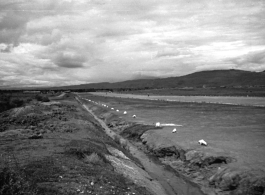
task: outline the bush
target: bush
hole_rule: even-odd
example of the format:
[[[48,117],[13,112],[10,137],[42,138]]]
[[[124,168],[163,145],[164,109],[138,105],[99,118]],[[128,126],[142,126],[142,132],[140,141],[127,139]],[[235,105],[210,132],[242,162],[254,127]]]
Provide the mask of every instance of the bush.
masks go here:
[[[83,142],[74,140],[69,143],[69,144],[65,149],[65,154],[75,156],[80,160],[85,160],[86,162],[94,164],[96,161],[103,163],[108,163],[108,161],[105,157],[105,154],[109,154],[109,153],[105,145],[101,143],[94,140],[92,142],[92,140],[88,142],[87,141]]]
[[[97,153],[94,152],[88,156],[86,154],[84,161],[85,159],[85,162],[93,164],[104,164],[103,160],[102,159]]]
[[[14,107],[19,107],[23,106],[25,102],[24,101],[24,100],[16,98],[15,99],[11,99],[9,104],[11,104],[9,105],[13,108]]]
[[[12,108],[24,106],[25,102],[23,99],[19,98],[13,98],[9,95],[10,96],[6,95],[1,96],[3,97],[0,96],[0,112],[2,112],[8,110]]]
[[[28,103],[32,101],[32,98],[27,98],[26,101]]]
[[[36,100],[38,101],[45,102],[49,102],[50,101],[48,97],[46,96],[41,95],[37,94],[35,97]]]

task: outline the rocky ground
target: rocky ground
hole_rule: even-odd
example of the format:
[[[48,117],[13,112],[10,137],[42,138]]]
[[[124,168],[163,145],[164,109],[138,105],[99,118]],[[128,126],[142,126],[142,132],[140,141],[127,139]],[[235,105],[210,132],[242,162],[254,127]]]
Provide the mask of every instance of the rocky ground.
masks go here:
[[[131,195],[134,194],[145,195],[153,194],[142,183],[147,182],[151,178],[138,166],[139,162],[104,133],[101,127],[94,118],[85,111],[71,96],[67,98],[62,96],[53,101],[44,103],[36,101],[31,102],[23,107],[16,108],[0,113],[0,195],[23,194],[43,194],[48,195],[61,194],[65,195],[70,194],[110,194]]]
[[[133,142],[138,148],[159,159],[164,165],[169,165],[182,175],[194,183],[199,184],[206,194],[235,195],[265,195],[265,173],[261,170],[253,170],[237,167],[227,166],[238,159],[226,156],[215,154],[202,147],[195,150],[185,150],[181,147],[171,142],[160,137],[156,137],[157,135],[152,133],[158,128],[153,126],[134,123],[126,121],[118,116],[95,104],[88,103],[87,104],[93,112],[100,118],[114,131],[125,138]]]

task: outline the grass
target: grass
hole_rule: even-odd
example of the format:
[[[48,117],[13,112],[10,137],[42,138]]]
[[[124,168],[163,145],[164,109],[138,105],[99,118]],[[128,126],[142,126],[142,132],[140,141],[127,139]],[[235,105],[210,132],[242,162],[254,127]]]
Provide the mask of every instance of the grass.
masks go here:
[[[25,194],[33,195],[38,193],[38,191],[36,187],[35,188],[35,183],[30,180],[23,170],[19,169],[17,170],[6,167],[0,171],[0,195],[15,195],[13,194],[20,195],[27,195]]]
[[[104,164],[102,157],[101,157],[96,153],[94,152],[88,156],[86,154],[85,158],[85,162],[89,162],[88,163],[96,165],[97,164]]]
[[[58,181],[58,174],[62,173],[62,169],[57,165],[56,166],[56,161],[52,158],[45,158],[41,160],[37,160],[28,162],[28,164],[24,165],[18,161],[18,158],[12,154],[8,154],[5,160],[5,166],[0,169],[0,195],[37,195],[61,194],[56,190],[52,189],[41,186],[41,183]]]
[[[85,161],[87,163],[96,164],[101,165],[109,163],[107,159],[105,157],[106,154],[110,154],[109,153],[106,147],[106,146],[99,142],[94,140],[95,141],[85,141],[73,140],[66,146],[65,150],[65,154],[74,156],[81,160]]]
[[[150,194],[145,189],[138,186],[124,176],[116,172],[114,168],[105,157],[110,154],[107,148],[108,145],[119,149],[129,156],[123,149],[102,131],[102,127],[75,102],[68,98],[67,100],[63,101],[61,106],[56,105],[35,107],[38,110],[30,110],[35,117],[35,111],[41,112],[39,114],[43,111],[47,112],[59,107],[65,108],[64,111],[74,124],[77,130],[70,133],[61,132],[61,124],[65,123],[52,117],[43,118],[42,123],[49,124],[54,124],[55,132],[46,132],[42,140],[6,140],[0,144],[0,195],[16,194],[21,195],[35,194],[42,195],[61,195],[80,194],[83,190],[85,194],[115,194],[119,195],[128,194],[128,192],[135,192],[135,194]],[[11,124],[7,123],[7,127],[20,128],[20,124],[16,123]],[[76,110],[72,110],[70,105],[74,105]],[[10,147],[9,154],[6,148]],[[0,140],[4,139],[0,134]],[[34,119],[34,123],[38,119]],[[18,119],[16,115],[15,120]]]
[[[48,102],[50,101],[47,95],[39,94],[25,94],[21,92],[13,93],[7,93],[1,92],[0,97],[0,112],[2,112],[8,110],[12,108],[19,107],[23,106],[35,99],[35,100],[43,102]]]

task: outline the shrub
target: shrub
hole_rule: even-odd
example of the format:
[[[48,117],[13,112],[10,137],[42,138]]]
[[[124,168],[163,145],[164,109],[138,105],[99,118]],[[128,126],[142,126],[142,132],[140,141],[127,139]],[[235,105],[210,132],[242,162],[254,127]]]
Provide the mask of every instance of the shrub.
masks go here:
[[[65,154],[75,156],[80,160],[85,160],[86,162],[94,164],[96,161],[104,163],[108,163],[108,161],[105,157],[105,154],[109,154],[109,153],[105,145],[96,141],[82,142],[74,140],[69,143],[69,144],[65,149]]]
[[[36,100],[38,101],[45,102],[49,102],[50,101],[48,97],[46,96],[41,95],[37,94],[35,97]]]
[[[0,112],[2,112],[8,110],[12,108],[19,107],[23,106],[25,103],[25,101],[23,99],[19,98],[13,98],[9,95],[10,96],[6,95],[1,96],[3,97],[0,96]]]
[[[86,154],[84,161],[85,159],[85,162],[93,164],[103,164],[104,163],[102,159],[97,153],[94,152],[88,156]]]
[[[32,98],[27,98],[26,101],[26,103],[28,103],[32,101]]]
[[[25,102],[24,101],[24,100],[16,98],[15,99],[11,99],[9,104],[11,104],[9,105],[13,108],[14,107],[19,107],[23,106]]]

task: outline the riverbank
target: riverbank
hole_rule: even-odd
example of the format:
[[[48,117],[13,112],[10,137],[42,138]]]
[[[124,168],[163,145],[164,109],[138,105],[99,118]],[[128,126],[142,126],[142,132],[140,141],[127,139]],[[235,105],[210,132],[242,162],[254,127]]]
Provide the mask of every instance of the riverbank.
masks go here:
[[[23,107],[16,108],[0,113],[0,195],[14,194],[21,195],[27,194],[34,195],[71,195],[90,194],[99,195],[107,194],[130,195],[155,195],[154,191],[159,187],[151,185],[150,177],[141,167],[140,162],[118,144],[105,134],[97,120],[83,109],[81,105],[70,94],[58,97],[49,102],[42,102],[34,101],[29,103]]]
[[[135,125],[118,118],[107,112],[103,114],[95,108],[94,112],[103,119],[113,130],[134,142],[142,150],[159,158],[161,162],[169,165],[182,174],[194,182],[200,185],[204,191],[210,194],[212,190],[217,194],[262,194],[264,190],[264,172],[251,170],[230,166],[228,166],[238,159],[228,156],[218,153],[219,152],[208,150],[212,148],[202,147],[195,150],[187,150],[180,145],[177,145],[159,134],[159,130],[153,127],[148,130],[149,126]],[[95,106],[99,108],[99,105]]]
[[[163,165],[157,161],[154,164],[153,160],[158,160],[156,159],[151,160],[154,156],[149,157],[145,155],[141,147],[137,147],[127,140],[129,139],[125,139],[117,132],[121,132],[127,127],[135,127],[133,123],[129,123],[123,120],[121,120],[116,116],[109,113],[105,112],[100,107],[89,104],[87,104],[86,100],[82,98],[76,98],[84,107],[84,108],[96,118],[105,130],[105,132],[128,151],[135,157],[140,161],[143,167],[152,178],[152,183],[157,181],[155,193],[161,195],[163,194],[172,195],[180,194],[185,195],[190,195],[194,194],[199,195],[203,195],[202,191],[195,184],[176,176],[176,172],[168,166],[166,170]],[[146,130],[155,128],[152,126],[145,126],[139,125],[140,129],[136,127],[138,134],[144,127],[145,129],[142,133]],[[161,185],[160,189],[164,189],[165,192],[156,189],[156,188]],[[135,145],[137,143],[130,139]]]

